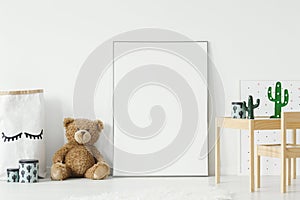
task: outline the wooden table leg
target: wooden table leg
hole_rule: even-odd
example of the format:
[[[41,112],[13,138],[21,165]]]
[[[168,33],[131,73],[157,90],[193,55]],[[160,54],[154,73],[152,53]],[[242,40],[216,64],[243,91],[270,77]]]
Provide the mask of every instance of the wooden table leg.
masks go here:
[[[286,168],[286,160],[287,162],[286,155],[286,127],[284,121],[285,120],[281,120],[281,192],[284,193],[286,192],[286,173],[287,175]]]
[[[218,126],[218,122],[216,119],[215,134],[215,180],[216,184],[220,183],[220,127]]]
[[[249,168],[250,174],[250,192],[254,192],[255,190],[254,191],[255,186],[254,181],[254,124],[253,120],[249,120],[249,139],[250,157],[249,161],[250,159],[250,164]]]
[[[256,188],[260,188],[260,161],[261,157],[257,154],[257,147],[256,149],[256,182],[255,186],[256,184]]]
[[[292,178],[295,179],[296,179],[296,168],[297,170],[296,165],[296,158],[292,158]],[[296,144],[296,129],[293,129],[292,136],[292,144]]]

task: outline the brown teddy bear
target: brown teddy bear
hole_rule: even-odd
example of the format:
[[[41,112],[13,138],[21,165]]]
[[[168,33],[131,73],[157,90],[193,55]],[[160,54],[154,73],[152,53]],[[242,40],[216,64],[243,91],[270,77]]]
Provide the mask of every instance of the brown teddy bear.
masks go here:
[[[52,160],[53,164],[51,168],[51,176],[52,180],[62,180],[66,179],[70,177],[84,177],[97,180],[106,178],[110,174],[110,169],[108,165],[104,160],[100,153],[94,145],[94,144],[98,139],[103,128],[103,123],[99,120],[94,121],[86,119],[82,119],[64,118],[64,126],[66,130],[66,137],[68,141],[64,146],[55,153]]]

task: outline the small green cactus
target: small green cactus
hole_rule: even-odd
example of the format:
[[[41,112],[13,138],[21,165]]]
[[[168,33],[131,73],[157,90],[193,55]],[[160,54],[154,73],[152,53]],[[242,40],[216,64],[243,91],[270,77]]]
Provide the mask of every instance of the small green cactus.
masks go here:
[[[268,89],[268,99],[271,101],[275,102],[275,112],[273,116],[270,117],[272,118],[281,118],[281,108],[287,105],[289,100],[289,96],[288,91],[286,88],[284,91],[284,100],[282,103],[282,91],[281,82],[277,82],[276,85],[275,92],[275,96],[273,99],[272,94],[272,89],[270,86]]]
[[[248,108],[245,101],[244,100],[243,105],[245,109],[248,113],[248,117],[246,118],[250,119],[254,119],[254,109],[258,107],[260,103],[260,99],[257,99],[257,103],[255,104],[253,104],[253,97],[250,95],[249,94],[248,101]]]

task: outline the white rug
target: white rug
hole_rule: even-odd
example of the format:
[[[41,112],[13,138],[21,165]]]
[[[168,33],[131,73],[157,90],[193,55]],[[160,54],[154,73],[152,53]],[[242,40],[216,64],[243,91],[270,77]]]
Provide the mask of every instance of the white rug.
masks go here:
[[[149,189],[140,191],[120,192],[111,192],[103,193],[98,195],[84,196],[78,197],[72,196],[65,200],[161,200],[159,199],[168,200],[233,200],[233,194],[227,191],[215,188],[211,188],[207,190],[200,188],[193,187],[194,188],[181,188],[173,189],[175,188],[157,189]]]

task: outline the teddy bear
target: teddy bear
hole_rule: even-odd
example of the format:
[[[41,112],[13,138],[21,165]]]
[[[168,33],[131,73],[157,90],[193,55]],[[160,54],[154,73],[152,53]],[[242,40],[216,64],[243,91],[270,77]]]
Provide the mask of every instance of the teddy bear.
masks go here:
[[[101,154],[94,145],[98,139],[103,128],[103,123],[99,120],[78,119],[68,118],[64,118],[64,124],[66,135],[68,142],[61,148],[55,153],[52,160],[53,164],[51,168],[51,180],[64,180],[70,177],[83,177],[96,180],[104,179],[108,176],[110,172],[110,168],[103,158]]]

